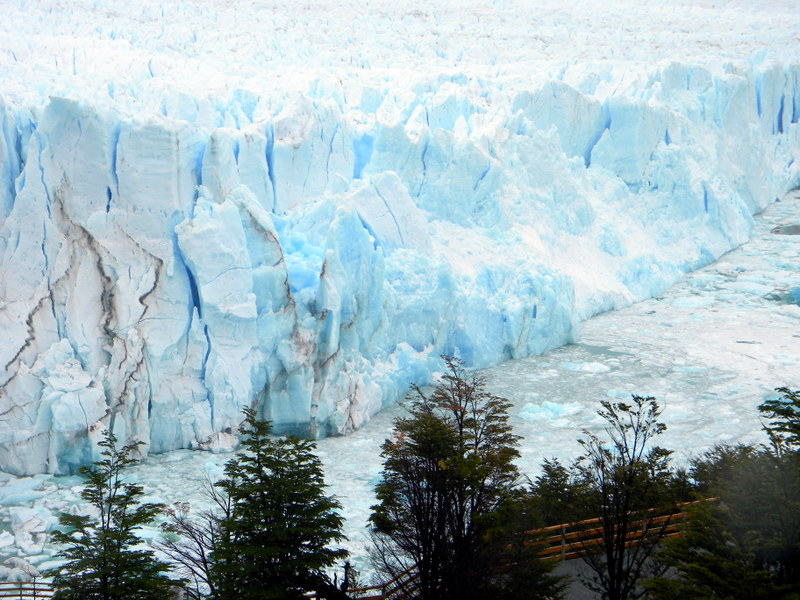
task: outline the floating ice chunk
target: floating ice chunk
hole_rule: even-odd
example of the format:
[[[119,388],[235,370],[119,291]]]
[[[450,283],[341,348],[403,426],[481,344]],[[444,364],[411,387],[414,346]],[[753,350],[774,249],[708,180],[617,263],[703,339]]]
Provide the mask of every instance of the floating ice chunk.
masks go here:
[[[541,421],[551,422],[555,420],[575,415],[583,410],[581,404],[576,402],[558,403],[546,400],[540,403],[526,403],[520,411],[519,415],[523,420],[532,422]]]
[[[589,373],[605,373],[610,371],[611,367],[606,364],[597,362],[576,363],[570,362],[564,362],[560,364],[561,368],[569,371]]]
[[[746,281],[739,279],[739,280],[728,285],[727,288],[732,291],[738,293],[752,295],[765,296],[774,290],[774,286],[770,285],[762,284],[750,281]]]
[[[0,472],[0,505],[4,506],[23,505],[31,504],[36,500],[43,496],[45,492],[40,489],[42,478],[41,476],[28,477],[20,478],[12,477],[4,473]]]
[[[10,582],[25,582],[30,581],[41,576],[39,570],[24,559],[17,557],[12,557],[5,560],[4,565],[10,570],[6,575],[6,580]]]
[[[630,400],[631,396],[631,393],[627,391],[615,389],[611,389],[606,391],[606,397],[616,400]]]
[[[701,373],[708,368],[703,366],[689,365],[675,365],[672,369],[679,372],[692,373]]]
[[[12,530],[16,546],[28,555],[41,553],[47,539],[47,533],[54,520],[47,510],[47,515],[41,510],[23,507],[11,507],[9,510]]]
[[[204,450],[208,450],[215,453],[222,453],[231,451],[238,447],[239,441],[235,436],[225,432],[221,432],[212,434],[208,441],[196,444],[196,448]]]

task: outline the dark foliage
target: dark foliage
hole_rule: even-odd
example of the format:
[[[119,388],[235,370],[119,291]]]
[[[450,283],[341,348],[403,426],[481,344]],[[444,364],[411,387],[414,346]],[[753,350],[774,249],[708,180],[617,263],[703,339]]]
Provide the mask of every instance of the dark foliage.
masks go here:
[[[652,596],[660,600],[715,598],[735,600],[759,600],[764,599],[797,600],[800,596],[800,453],[797,448],[800,417],[798,410],[798,393],[781,387],[782,398],[763,403],[758,409],[772,421],[764,427],[770,444],[759,447],[740,445],[718,446],[693,462],[692,474],[702,495],[719,497],[719,501],[702,505],[694,509],[684,537],[670,541],[659,556],[661,562],[672,569],[672,577],[655,580],[649,584]]]
[[[592,579],[586,583],[609,600],[625,600],[641,596],[641,582],[654,574],[652,555],[665,534],[669,521],[657,522],[648,509],[671,504],[677,499],[669,497],[672,477],[669,464],[671,452],[652,444],[655,438],[667,429],[659,419],[661,409],[653,397],[632,396],[632,403],[604,401],[598,414],[608,422],[605,431],[609,441],[604,441],[587,431],[579,442],[585,451],[576,464],[578,477],[588,491],[587,503],[600,519],[602,541],[598,549],[588,549],[582,557],[593,573]],[[634,535],[638,543],[628,545]]]
[[[667,540],[658,555],[658,560],[672,569],[667,576],[658,577],[646,582],[645,586],[649,591],[649,597],[659,600],[698,600],[715,599],[768,600],[778,597],[767,572],[753,568],[752,558],[733,537],[726,527],[727,516],[724,509],[714,502],[704,502],[690,509],[691,516],[683,527],[684,536]]]
[[[779,441],[781,446],[800,448],[800,390],[793,391],[785,387],[775,389],[782,394],[778,399],[768,400],[759,405],[759,411],[766,417],[772,421],[764,428],[769,436]]]
[[[254,411],[247,409],[241,430],[244,436],[242,443],[244,451],[228,462],[225,469],[226,478],[216,484],[229,506],[221,515],[218,523],[219,529],[211,555],[211,576],[217,598],[242,600],[255,599],[302,599],[305,592],[315,590],[321,595],[335,597],[340,594],[327,575],[326,570],[348,554],[343,550],[329,547],[343,538],[339,502],[325,494],[322,468],[312,442],[292,437],[274,439],[269,436],[270,426],[268,422],[256,419]]]
[[[529,503],[538,518],[538,527],[557,525],[562,523],[579,521],[597,516],[596,509],[589,501],[589,489],[585,480],[578,474],[576,469],[563,465],[557,458],[545,459],[542,465],[542,472],[535,479],[531,487]]]
[[[516,577],[509,544],[518,529],[510,516],[515,513],[511,508],[519,499],[519,474],[512,461],[518,456],[517,439],[507,421],[508,401],[485,392],[484,379],[466,372],[460,360],[445,356],[446,372],[442,381],[429,397],[417,389],[407,417],[396,419],[393,436],[382,445],[384,468],[376,492],[378,503],[374,506],[371,518],[376,560],[385,573],[396,575],[412,566],[418,570],[420,596],[425,599],[458,599],[506,597]],[[527,582],[528,598],[537,598],[558,590],[557,581],[549,576],[544,566],[539,573],[527,572],[534,581]]]
[[[162,600],[171,596],[170,589],[176,582],[167,577],[168,566],[156,559],[152,551],[136,548],[142,542],[135,533],[137,529],[152,522],[162,509],[161,505],[138,502],[143,493],[143,487],[122,481],[122,470],[134,462],[130,457],[137,444],[128,445],[117,451],[115,435],[107,430],[105,438],[99,445],[103,448],[102,459],[91,465],[78,470],[86,484],[80,495],[94,511],[94,515],[77,515],[62,513],[59,518],[61,529],[53,532],[53,541],[66,547],[56,555],[67,562],[49,572],[57,589],[55,597],[59,600]]]
[[[651,558],[671,525],[671,518],[659,519],[660,512],[649,510],[660,507],[667,508],[682,500],[688,499],[690,487],[685,473],[670,469],[670,452],[654,444],[655,440],[667,427],[659,421],[661,410],[654,397],[632,396],[632,402],[601,402],[602,408],[598,413],[606,421],[605,440],[584,430],[584,438],[579,440],[584,454],[568,468],[555,459],[544,462],[542,472],[532,486],[532,502],[546,525],[570,523],[570,530],[578,533],[573,542],[567,542],[566,551],[579,554],[588,567],[590,575],[582,578],[585,585],[608,600],[623,600],[640,597],[643,593],[642,582],[656,574],[659,567]],[[600,538],[597,543],[588,544],[586,540]]]

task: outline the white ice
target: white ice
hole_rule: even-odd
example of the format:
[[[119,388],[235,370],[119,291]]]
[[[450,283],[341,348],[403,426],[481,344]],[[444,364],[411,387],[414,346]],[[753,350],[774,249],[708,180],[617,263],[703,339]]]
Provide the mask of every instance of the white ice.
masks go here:
[[[416,384],[429,383],[441,353],[457,354],[475,368],[536,354],[574,340],[580,320],[660,293],[689,271],[704,265],[749,238],[753,214],[797,185],[800,107],[797,12],[791,1],[748,4],[560,2],[397,3],[297,5],[268,2],[224,7],[191,0],[168,3],[107,1],[94,3],[22,2],[5,8],[0,43],[0,257],[0,468],[17,474],[68,473],[95,457],[98,434],[109,425],[125,441],[140,441],[143,455],[181,448],[230,448],[243,407],[255,404],[277,429],[319,437],[354,431]]]
[[[442,0],[300,3],[277,0],[223,5],[196,0],[23,1],[4,4],[0,40],[0,463],[3,475],[0,548],[42,566],[53,551],[43,540],[58,510],[77,504],[76,480],[37,474],[71,472],[97,456],[96,442],[108,426],[125,441],[140,441],[151,460],[138,471],[164,501],[198,498],[189,472],[218,474],[225,455],[168,452],[181,447],[223,452],[233,447],[242,407],[255,404],[279,429],[317,436],[354,432],[320,443],[334,489],[344,500],[355,553],[363,558],[363,524],[393,408],[411,384],[426,384],[440,366],[439,353],[458,354],[474,367],[488,367],[497,392],[512,396],[528,469],[555,450],[569,457],[576,428],[593,425],[594,401],[636,392],[657,395],[666,403],[671,437],[683,453],[720,439],[751,439],[759,433],[752,406],[796,372],[797,248],[790,234],[774,234],[687,280],[684,292],[662,296],[667,288],[750,238],[755,214],[800,184],[800,14],[793,0],[656,2],[576,0],[446,2]],[[593,315],[655,297],[643,304],[578,325]],[[520,363],[502,361],[533,356],[578,339],[581,343]]]

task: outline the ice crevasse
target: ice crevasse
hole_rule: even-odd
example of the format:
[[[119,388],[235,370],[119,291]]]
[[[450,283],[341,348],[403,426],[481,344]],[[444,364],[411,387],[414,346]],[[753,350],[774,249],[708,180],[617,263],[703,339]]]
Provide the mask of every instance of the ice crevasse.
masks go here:
[[[110,104],[52,96],[36,107],[5,98],[1,103],[0,171],[0,469],[20,475],[42,472],[69,472],[97,456],[94,443],[107,425],[124,441],[142,441],[141,453],[232,446],[243,407],[254,406],[281,431],[316,437],[349,432],[441,368],[440,353],[458,355],[470,366],[483,367],[550,349],[574,339],[581,319],[660,293],[687,272],[709,262],[749,238],[753,214],[800,183],[800,64],[710,69],[669,62],[609,95],[554,80],[518,88],[468,76],[439,76],[403,92],[319,79],[305,93],[286,97],[268,114],[254,109],[258,99],[238,94],[215,106],[164,96],[165,116],[134,114]]]

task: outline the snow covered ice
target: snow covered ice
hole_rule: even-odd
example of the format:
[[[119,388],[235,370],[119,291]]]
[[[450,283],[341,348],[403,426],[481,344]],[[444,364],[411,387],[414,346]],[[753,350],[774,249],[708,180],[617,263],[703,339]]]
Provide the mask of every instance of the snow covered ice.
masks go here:
[[[109,425],[121,440],[144,442],[143,455],[188,448],[222,451],[233,447],[242,407],[255,403],[279,430],[318,436],[353,432],[404,395],[410,384],[428,383],[446,352],[481,368],[542,353],[580,338],[577,355],[548,354],[528,380],[550,380],[549,387],[515,399],[519,428],[566,430],[592,412],[586,403],[552,394],[564,378],[602,382],[608,395],[629,393],[636,378],[618,375],[628,355],[600,330],[577,326],[590,316],[652,297],[750,238],[754,215],[800,184],[800,16],[793,1],[673,2],[516,1],[323,3],[261,2],[228,8],[199,1],[22,2],[4,4],[0,49],[0,469],[10,473],[2,504],[40,512],[14,511],[14,543],[0,533],[0,547],[47,555],[41,536],[53,523],[45,489],[57,485],[41,473],[66,474],[96,457],[95,443]],[[788,329],[764,339],[742,334],[742,379],[753,374],[750,364],[796,365],[796,317],[791,299],[800,296],[796,272],[782,266],[786,281],[745,277],[732,270],[708,275],[699,294],[649,308],[656,315],[614,312],[593,322],[636,336],[644,356],[660,357],[659,377],[678,372],[687,381],[716,382],[701,398],[660,385],[640,392],[667,395],[670,412],[702,428],[703,413],[745,420],[739,433],[758,431],[741,400],[750,390],[742,381],[710,377],[730,361],[729,353],[699,370],[705,347],[674,354],[645,351],[652,339],[688,339],[676,327],[660,326],[662,312],[673,313],[686,330],[747,334],[753,306],[725,322],[697,320],[710,296],[771,298],[763,320],[787,313]],[[333,480],[374,478],[375,443],[384,430],[324,441]],[[205,466],[225,458],[178,454],[153,459]],[[741,396],[730,414],[714,404],[727,393]],[[345,464],[332,457],[354,456],[362,445],[370,460]],[[769,381],[783,366],[758,380],[758,394],[783,381]],[[788,245],[784,265],[796,263],[796,246]]]

